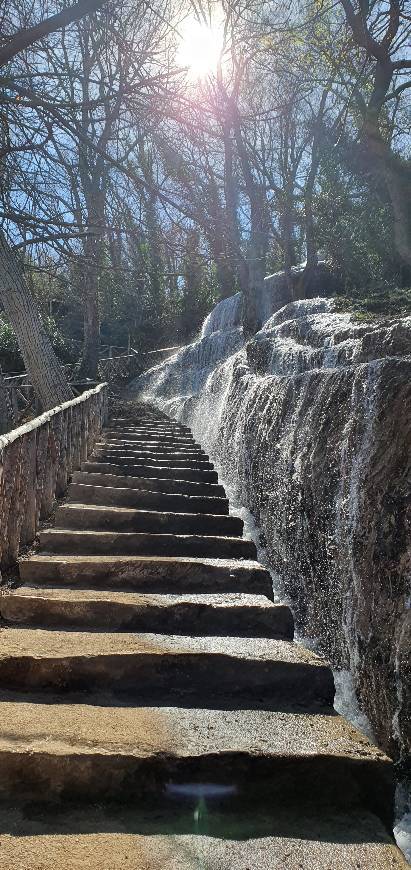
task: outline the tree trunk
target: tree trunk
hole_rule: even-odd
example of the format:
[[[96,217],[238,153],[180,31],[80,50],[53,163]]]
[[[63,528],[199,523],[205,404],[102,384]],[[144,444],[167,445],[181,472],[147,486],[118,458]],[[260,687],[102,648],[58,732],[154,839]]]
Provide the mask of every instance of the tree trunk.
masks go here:
[[[215,263],[217,284],[218,284],[219,299],[223,299],[233,295],[235,288],[235,279],[230,264],[228,263],[224,253],[214,256]]]
[[[371,170],[376,177],[383,177],[391,203],[394,220],[394,240],[397,251],[400,257],[407,265],[411,267],[411,165],[409,161],[403,160],[392,152],[388,144],[383,139],[376,123],[368,118],[365,122],[363,132],[363,141]]]
[[[321,154],[321,146],[322,126],[327,99],[332,82],[330,81],[324,89],[321,98],[318,113],[315,120],[312,143],[311,163],[307,175],[304,194],[305,214],[306,258],[305,276],[309,281],[309,277],[318,265],[317,242],[314,219],[313,201],[314,195],[314,188],[320,164]]]
[[[290,299],[290,301],[294,301],[294,289],[292,275],[292,268],[295,264],[294,230],[294,226],[292,214],[293,210],[293,203],[292,194],[287,190],[284,191],[281,219],[281,232],[284,261],[284,266],[285,278]]]
[[[237,109],[236,108],[234,129],[238,152],[240,159],[246,190],[250,205],[250,221],[251,225],[248,249],[247,268],[244,276],[247,280],[242,289],[244,298],[243,313],[243,329],[245,337],[250,337],[258,332],[265,320],[265,300],[264,285],[266,261],[266,255],[268,247],[268,224],[266,212],[266,194],[261,184],[254,179],[249,157],[243,138]]]
[[[101,238],[91,233],[84,244],[84,259],[85,265],[84,284],[82,290],[84,297],[83,319],[84,323],[83,332],[83,346],[82,357],[78,372],[78,378],[89,378],[93,380],[98,380],[99,374],[98,370],[99,364],[100,333],[98,282]]]
[[[12,410],[5,381],[0,366],[0,435],[4,434],[12,428],[14,423]]]
[[[316,267],[318,263],[317,246],[317,240],[314,226],[313,203],[313,193],[316,170],[312,167],[308,175],[305,191],[305,224],[306,246],[306,269],[308,270]]]
[[[24,278],[20,264],[9,247],[4,236],[0,230],[0,298],[8,318],[16,334],[26,369],[42,409],[46,410],[71,399],[73,395],[62,368],[55,355],[43,325],[35,303]]]
[[[261,215],[254,215],[254,220],[252,214],[252,224],[248,252],[248,285],[244,294],[245,302],[243,309],[243,330],[246,338],[253,336],[260,330],[269,312],[265,312],[265,299],[264,288],[266,253],[266,235],[261,226],[255,226],[254,221],[261,221]]]
[[[226,209],[228,236],[228,247],[232,263],[236,266],[234,270],[241,291],[246,295],[249,281],[248,267],[243,255],[241,248],[241,237],[238,213],[238,195],[236,182],[233,165],[233,142],[231,136],[231,122],[225,121],[223,125],[224,159],[224,188]]]

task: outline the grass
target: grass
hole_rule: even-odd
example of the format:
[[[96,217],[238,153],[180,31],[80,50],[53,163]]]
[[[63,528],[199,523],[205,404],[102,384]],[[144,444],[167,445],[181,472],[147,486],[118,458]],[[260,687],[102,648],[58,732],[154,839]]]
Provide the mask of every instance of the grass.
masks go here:
[[[357,321],[362,321],[411,315],[411,288],[395,288],[385,286],[363,291],[351,290],[345,295],[335,296],[336,310],[352,313]]]

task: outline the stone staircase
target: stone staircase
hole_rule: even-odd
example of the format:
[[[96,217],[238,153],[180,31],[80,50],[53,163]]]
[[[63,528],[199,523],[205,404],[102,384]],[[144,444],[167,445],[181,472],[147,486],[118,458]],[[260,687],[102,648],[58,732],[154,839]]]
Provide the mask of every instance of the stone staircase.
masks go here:
[[[362,868],[394,870],[408,866],[391,839],[393,780],[391,762],[332,710],[334,687],[330,669],[320,658],[293,642],[293,618],[288,606],[274,603],[269,573],[257,562],[254,544],[242,538],[243,521],[230,515],[228,501],[212,464],[187,429],[146,406],[131,416],[113,419],[89,460],[73,476],[66,503],[58,507],[54,527],[41,532],[39,551],[20,561],[21,586],[1,598],[0,706],[0,870],[121,870],[263,870],[307,868]]]

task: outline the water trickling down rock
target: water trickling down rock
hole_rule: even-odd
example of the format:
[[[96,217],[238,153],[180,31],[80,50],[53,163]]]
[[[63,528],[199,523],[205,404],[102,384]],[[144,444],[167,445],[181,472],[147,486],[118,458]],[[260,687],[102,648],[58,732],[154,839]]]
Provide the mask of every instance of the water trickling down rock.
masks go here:
[[[253,512],[262,534],[271,565],[294,606],[299,627],[304,634],[316,638],[336,666],[351,668],[361,705],[368,716],[379,744],[393,756],[405,758],[410,749],[411,694],[410,483],[411,461],[411,317],[357,323],[349,313],[337,312],[334,300],[318,298],[288,304],[272,315],[252,341],[244,344],[240,325],[241,301],[239,294],[218,304],[205,321],[200,339],[134,381],[131,393],[138,392],[182,422],[188,423],[236,491],[237,498]]]

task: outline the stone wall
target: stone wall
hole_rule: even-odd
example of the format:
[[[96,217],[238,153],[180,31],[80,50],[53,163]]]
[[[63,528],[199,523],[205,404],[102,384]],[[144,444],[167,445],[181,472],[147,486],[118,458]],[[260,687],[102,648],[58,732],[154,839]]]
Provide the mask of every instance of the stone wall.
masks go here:
[[[29,423],[0,437],[0,567],[4,569],[16,561],[20,546],[30,544],[35,538],[40,522],[50,514],[55,498],[64,495],[71,472],[78,468],[92,450],[103,425],[107,412],[107,384],[102,384],[78,397],[46,412]]]

